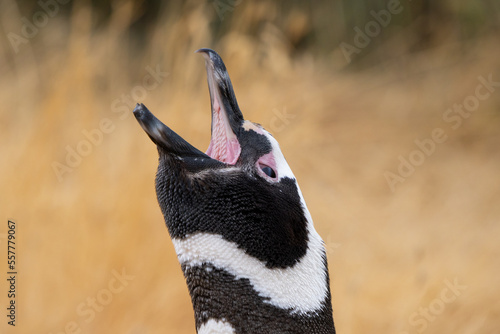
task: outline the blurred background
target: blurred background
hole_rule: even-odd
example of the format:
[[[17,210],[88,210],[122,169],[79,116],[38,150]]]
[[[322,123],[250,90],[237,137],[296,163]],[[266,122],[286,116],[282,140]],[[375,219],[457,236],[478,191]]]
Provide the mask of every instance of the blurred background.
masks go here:
[[[317,227],[327,246],[335,320],[338,333],[498,333],[500,329],[500,271],[498,239],[500,235],[500,2],[492,0],[280,1],[217,0],[203,1],[89,1],[45,0],[37,2],[2,0],[0,4],[0,188],[1,320],[0,333],[195,333],[194,320],[189,294],[157,203],[154,186],[158,152],[131,114],[135,102],[144,102],[159,118],[195,146],[205,151],[210,139],[210,105],[203,58],[193,52],[202,47],[213,48],[223,57],[231,77],[240,106],[247,118],[262,124],[276,136],[299,182]],[[15,328],[7,325],[7,219],[16,221],[17,318]]]

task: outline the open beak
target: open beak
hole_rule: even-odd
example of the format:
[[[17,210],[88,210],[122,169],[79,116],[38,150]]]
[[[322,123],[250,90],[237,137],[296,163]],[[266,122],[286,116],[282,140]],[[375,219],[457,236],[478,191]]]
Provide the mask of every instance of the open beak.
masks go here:
[[[197,149],[160,121],[142,104],[137,104],[133,111],[136,118],[141,126],[155,144],[168,154],[199,163],[210,161],[233,165],[237,162],[241,152],[241,147],[236,136],[244,120],[237,103],[230,79],[223,61],[215,51],[208,49],[198,49],[196,53],[202,53],[205,59],[207,77],[211,100],[212,118],[211,140],[206,154]]]
[[[236,134],[239,130],[244,120],[242,113],[239,108],[237,102],[231,82],[225,66],[219,55],[213,50],[204,48],[196,51],[196,53],[202,53],[205,59],[206,70],[211,102],[212,118],[212,130],[211,141],[206,153],[212,158],[233,166],[238,159],[241,152],[241,147],[238,141]]]
[[[142,104],[138,103],[133,111],[134,115],[141,126],[155,144],[166,152],[181,157],[204,158],[211,159],[208,156],[190,144],[158,119]]]

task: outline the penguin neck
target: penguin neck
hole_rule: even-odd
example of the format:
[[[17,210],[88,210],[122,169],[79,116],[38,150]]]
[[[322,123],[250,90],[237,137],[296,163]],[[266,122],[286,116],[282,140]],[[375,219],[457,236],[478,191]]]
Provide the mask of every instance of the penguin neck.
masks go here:
[[[335,333],[333,323],[327,264],[321,239],[312,235],[306,255],[293,266],[286,268],[267,268],[264,263],[248,255],[235,244],[224,240],[219,234],[197,233],[182,239],[173,239],[174,244],[187,284],[191,296],[198,333],[227,327],[227,333],[238,333],[246,328],[255,327],[255,331],[278,332],[303,332],[314,334]]]

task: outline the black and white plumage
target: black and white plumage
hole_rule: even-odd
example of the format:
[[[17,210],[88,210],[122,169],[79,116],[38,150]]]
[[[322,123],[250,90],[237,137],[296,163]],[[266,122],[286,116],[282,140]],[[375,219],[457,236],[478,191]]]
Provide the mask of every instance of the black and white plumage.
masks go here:
[[[218,54],[209,48],[198,50],[205,58],[212,109],[212,138],[206,154],[195,148],[161,122],[143,104],[138,104],[134,110],[135,117],[158,148],[159,164],[156,180],[157,197],[187,283],[192,300],[198,334],[215,333],[293,333],[326,334],[335,333],[332,313],[328,271],[324,244],[314,227],[311,217],[295,178],[276,141],[262,126],[243,119],[225,66]]]

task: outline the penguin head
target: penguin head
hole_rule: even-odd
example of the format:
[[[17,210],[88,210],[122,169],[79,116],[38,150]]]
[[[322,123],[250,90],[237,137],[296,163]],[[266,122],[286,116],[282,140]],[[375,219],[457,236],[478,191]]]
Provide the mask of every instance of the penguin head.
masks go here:
[[[157,146],[160,154],[160,158],[169,156],[169,160],[181,162],[177,164],[178,168],[184,169],[186,173],[199,173],[203,171],[205,175],[210,172],[219,173],[224,169],[229,171],[239,169],[254,177],[270,183],[278,182],[282,177],[291,176],[291,172],[277,142],[272,135],[259,124],[244,119],[243,115],[239,108],[227,70],[221,58],[215,51],[208,49],[201,49],[196,52],[203,54],[205,59],[211,102],[212,119],[211,140],[206,153],[199,151],[161,122],[142,104],[138,104],[134,110],[134,114],[142,127]]]
[[[259,124],[245,120],[237,102],[230,79],[223,61],[215,51],[208,49],[197,50],[205,59],[212,114],[211,140],[206,153],[198,150],[160,121],[141,103],[135,107],[134,114],[139,123],[158,148],[159,164],[156,180],[157,197],[169,231],[172,238],[183,238],[198,231],[223,235],[225,239],[235,243],[249,254],[264,262],[269,267],[284,267],[295,264],[307,250],[308,232],[308,212],[293,174],[285,159],[275,138]]]
[[[335,333],[333,322],[326,255],[323,242],[314,228],[312,220],[295,178],[283,155],[276,139],[259,124],[245,120],[237,102],[226,67],[217,53],[209,49],[199,49],[205,59],[212,111],[211,141],[205,154],[198,150],[160,121],[142,103],[136,106],[134,114],[139,123],[158,148],[159,164],[156,179],[157,198],[191,294],[198,333],[204,333],[215,328],[218,333],[225,326],[235,332]]]

